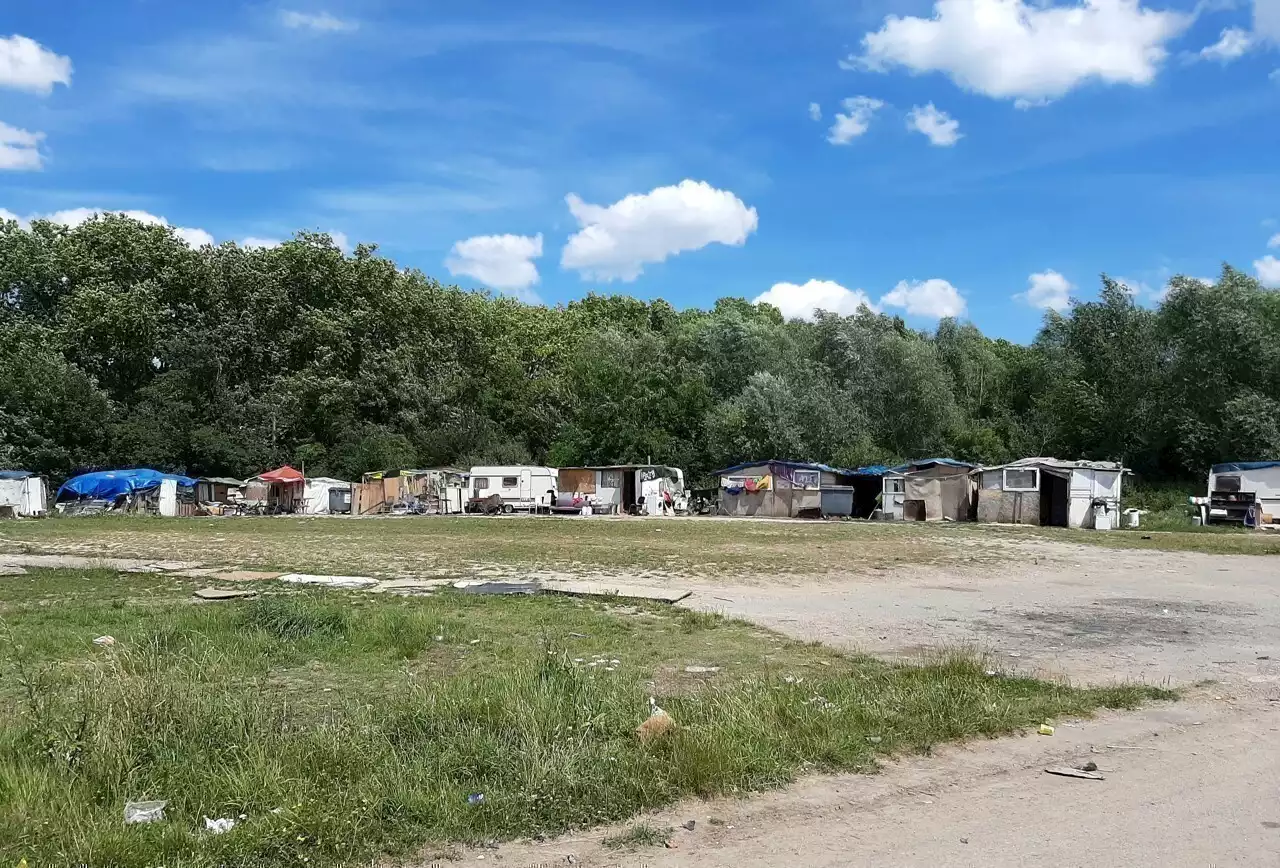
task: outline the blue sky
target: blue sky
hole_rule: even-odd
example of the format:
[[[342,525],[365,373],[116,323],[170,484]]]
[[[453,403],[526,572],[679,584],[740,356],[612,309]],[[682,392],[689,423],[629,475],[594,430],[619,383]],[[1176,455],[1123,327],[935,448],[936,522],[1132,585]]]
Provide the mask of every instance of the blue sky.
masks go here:
[[[59,4],[7,4],[0,28],[0,208],[19,219],[51,215],[70,223],[97,209],[122,210],[173,224],[191,241],[272,243],[301,228],[329,231],[346,243],[373,242],[395,260],[447,281],[558,303],[598,289],[704,307],[723,295],[767,298],[797,316],[818,304],[847,311],[862,300],[926,328],[941,314],[960,312],[992,335],[1028,340],[1048,307],[1095,295],[1100,272],[1123,277],[1151,304],[1172,274],[1213,278],[1224,261],[1280,284],[1280,0],[1164,4],[1120,0],[1024,5],[1016,0],[728,3],[651,2],[620,11],[589,2],[429,4],[388,0],[176,4],[150,0],[68,0]]]

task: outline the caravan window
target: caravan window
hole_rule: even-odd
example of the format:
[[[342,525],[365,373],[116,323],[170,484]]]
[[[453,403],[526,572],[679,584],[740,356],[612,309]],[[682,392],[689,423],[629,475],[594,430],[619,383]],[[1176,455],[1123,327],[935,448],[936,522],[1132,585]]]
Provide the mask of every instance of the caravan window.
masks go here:
[[[816,470],[795,470],[793,473],[793,484],[794,488],[814,489],[818,488],[820,484],[820,472]]]
[[[489,487],[489,479],[486,477],[476,477],[474,480],[474,490],[478,491],[487,490]]]
[[[502,488],[513,488],[518,487],[519,482],[518,477],[512,476],[508,476],[502,478]]]
[[[1039,468],[1005,468],[1004,473],[1004,491],[1039,491]]]

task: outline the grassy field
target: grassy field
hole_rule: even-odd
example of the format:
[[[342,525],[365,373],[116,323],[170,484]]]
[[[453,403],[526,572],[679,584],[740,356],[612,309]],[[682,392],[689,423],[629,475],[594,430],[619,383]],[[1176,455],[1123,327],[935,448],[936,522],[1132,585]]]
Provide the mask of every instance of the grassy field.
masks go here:
[[[422,575],[470,578],[479,570],[522,575],[541,572],[654,574],[663,576],[812,575],[909,565],[966,566],[992,564],[1025,556],[1024,544],[1047,540],[1123,548],[1199,551],[1220,554],[1280,554],[1280,535],[1206,529],[1202,532],[1120,531],[1101,533],[1058,529],[965,524],[745,521],[710,519],[640,520],[593,520],[533,518],[416,518],[388,519],[294,518],[178,519],[110,516],[0,523],[0,551],[58,553],[194,561],[218,565],[346,573],[386,577]]]
[[[556,597],[480,597],[445,591],[426,598],[293,590],[267,583],[254,601],[193,603],[193,583],[165,575],[36,570],[25,576],[0,577],[0,864],[192,868],[226,866],[368,865],[385,856],[433,857],[459,842],[477,843],[598,825],[691,795],[735,793],[781,785],[807,770],[870,770],[883,754],[926,751],[943,740],[998,734],[1102,707],[1127,707],[1168,694],[1138,686],[1083,690],[1023,678],[986,675],[982,661],[954,655],[909,668],[787,640],[753,626],[682,609]],[[676,731],[645,745],[634,729],[648,714],[650,695],[676,719]],[[126,800],[167,799],[164,822],[124,826]],[[219,836],[204,831],[204,817],[235,819],[236,827]],[[617,842],[626,847],[652,834],[644,830]],[[92,643],[102,634],[116,639],[106,648]],[[688,665],[720,670],[688,674]]]

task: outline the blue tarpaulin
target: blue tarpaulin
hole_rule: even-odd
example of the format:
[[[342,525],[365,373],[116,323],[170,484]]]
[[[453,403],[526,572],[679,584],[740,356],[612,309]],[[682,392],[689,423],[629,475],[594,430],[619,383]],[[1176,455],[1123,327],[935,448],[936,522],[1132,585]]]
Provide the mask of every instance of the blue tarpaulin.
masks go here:
[[[1275,468],[1280,466],[1280,460],[1273,460],[1271,461],[1239,462],[1227,463],[1213,465],[1212,472],[1216,474]]]
[[[0,480],[23,480],[28,479],[35,475],[32,472],[23,470],[0,470]]]
[[[94,472],[74,477],[62,485],[58,492],[57,499],[61,500],[64,496],[87,497],[112,500],[122,495],[144,491],[157,487],[166,479],[175,479],[180,487],[195,487],[196,480],[181,475],[167,474],[151,469],[141,468],[136,469]]]

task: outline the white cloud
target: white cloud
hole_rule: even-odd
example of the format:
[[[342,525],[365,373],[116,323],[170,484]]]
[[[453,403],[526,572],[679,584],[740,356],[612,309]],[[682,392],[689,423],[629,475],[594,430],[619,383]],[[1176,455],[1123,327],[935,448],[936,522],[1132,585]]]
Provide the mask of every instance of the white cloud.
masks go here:
[[[1280,46],[1280,0],[1254,0],[1253,30],[1255,35],[1262,39],[1268,40],[1275,44]],[[1272,78],[1280,78],[1280,69],[1272,73]]]
[[[539,283],[539,275],[534,260],[543,255],[543,238],[541,234],[532,237],[507,234],[503,235],[479,236],[456,242],[444,262],[451,274],[469,276],[494,289],[517,293]]]
[[[871,119],[875,112],[885,104],[882,100],[864,96],[859,96],[843,99],[842,106],[845,112],[835,114],[835,121],[829,131],[828,140],[831,144],[842,145],[847,144],[867,131]]]
[[[932,318],[955,317],[963,316],[966,311],[966,302],[957,289],[946,280],[935,278],[923,281],[900,281],[893,290],[880,298],[881,306],[904,308],[909,314]]]
[[[1259,282],[1270,288],[1280,288],[1280,259],[1273,255],[1267,255],[1253,262]]]
[[[936,0],[933,18],[887,16],[880,29],[862,37],[863,54],[841,63],[844,67],[885,71],[901,65],[913,73],[943,72],[961,87],[993,98],[1025,99],[1024,106],[1060,97],[1087,81],[1139,85],[1151,84],[1168,53],[1164,45],[1184,31],[1195,17],[1189,14],[1143,8],[1138,0],[1085,0],[1072,6],[1019,0]]]
[[[931,102],[924,106],[914,106],[907,116],[907,128],[924,134],[934,146],[946,147],[953,146],[963,134],[959,133],[959,122],[945,112],[938,110]]]
[[[733,193],[715,188],[704,182],[686,179],[673,186],[660,187],[643,194],[632,194],[609,206],[591,205],[572,193],[565,198],[570,210],[581,227],[567,242],[561,256],[561,267],[579,270],[584,277],[602,280],[636,280],[648,263],[658,263],[682,252],[697,250],[714,243],[741,247],[758,225],[758,215]]]
[[[251,236],[245,238],[240,243],[240,247],[247,249],[268,249],[278,247],[284,242],[278,239]]]
[[[212,246],[216,246],[216,242],[213,236],[205,230],[197,228],[181,227],[174,227],[174,233],[189,246],[195,248],[201,247],[207,245]]]
[[[337,32],[352,31],[358,28],[357,22],[340,19],[327,12],[314,13],[307,13],[291,10],[282,10],[281,15],[281,22],[287,27],[293,29],[304,29],[322,32]]]
[[[332,230],[328,233],[334,245],[345,254],[348,255],[352,252],[353,248],[347,234],[340,231]]]
[[[851,290],[833,281],[811,279],[802,285],[786,282],[775,283],[771,288],[754,299],[754,303],[768,303],[779,309],[787,319],[813,320],[816,310],[824,310],[844,316],[854,315],[862,305],[877,313],[878,308],[862,289]]]
[[[43,166],[43,156],[39,149],[39,144],[44,138],[44,133],[34,133],[0,122],[0,170],[40,170]]]
[[[820,104],[815,102],[811,102],[808,108],[808,112],[811,119],[816,122],[822,120],[822,110]]]
[[[1044,310],[1065,311],[1070,305],[1070,293],[1075,287],[1061,274],[1051,269],[1045,271],[1031,274],[1028,278],[1028,290],[1013,297],[1023,300],[1029,305]]]
[[[74,208],[43,215],[33,215],[19,220],[25,227],[33,220],[42,219],[72,228],[76,227],[94,217],[105,214],[116,214],[127,217],[146,225],[158,225],[172,228],[176,236],[192,247],[217,244],[214,237],[203,229],[188,227],[173,226],[163,217],[139,210],[116,211],[87,208]]]
[[[1249,51],[1254,45],[1253,36],[1242,28],[1225,28],[1221,33],[1220,38],[1217,42],[1200,50],[1195,56],[1200,59],[1216,61],[1225,64],[1239,58]]]
[[[1269,240],[1267,244],[1268,248],[1280,248],[1280,233],[1275,234],[1277,235],[1272,236]]]
[[[58,55],[28,37],[16,35],[0,38],[0,86],[45,95],[50,94],[56,84],[71,85],[72,64],[68,57]]]

